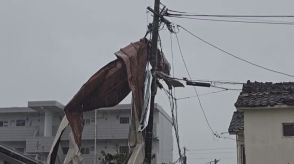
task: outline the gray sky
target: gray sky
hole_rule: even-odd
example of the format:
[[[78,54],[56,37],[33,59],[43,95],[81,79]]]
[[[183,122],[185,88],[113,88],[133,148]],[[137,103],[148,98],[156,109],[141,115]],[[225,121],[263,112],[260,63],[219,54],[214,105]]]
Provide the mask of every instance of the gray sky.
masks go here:
[[[1,0],[0,5],[0,73],[1,77],[0,88],[0,107],[25,106],[28,100],[57,100],[66,104],[88,78],[100,68],[116,57],[112,54],[122,47],[141,38],[145,33],[147,22],[153,19],[145,10],[147,5],[153,6],[153,1],[141,0],[129,0],[121,1],[109,0],[105,1],[83,0],[52,0],[48,1],[26,0]],[[265,66],[294,75],[292,66],[294,47],[294,26],[229,23],[170,19],[174,22],[183,25],[203,38],[239,56]],[[225,55],[195,39],[181,30],[178,35],[181,42],[183,53],[185,57],[193,79],[224,80],[245,82],[249,80],[255,81],[294,81],[291,78],[265,71],[247,64]],[[188,163],[196,163],[203,164],[216,158],[221,159],[221,163],[228,164],[236,164],[235,142],[230,140],[217,139],[212,136],[206,124],[196,99],[179,100],[179,122],[181,145],[188,147]],[[192,0],[178,1],[162,1],[171,9],[204,14],[293,14],[293,1],[289,0],[249,0],[245,1],[227,0]],[[238,92],[234,91],[200,97],[213,129],[218,132],[226,132],[230,122]],[[187,77],[174,39],[175,75],[179,77]],[[171,60],[169,32],[161,31],[163,49],[167,57]],[[169,112],[168,99],[160,92],[156,100]],[[191,88],[177,89],[177,97],[181,97],[194,95]],[[199,88],[199,93],[207,93],[215,90],[207,88]],[[203,149],[218,149],[209,151]]]

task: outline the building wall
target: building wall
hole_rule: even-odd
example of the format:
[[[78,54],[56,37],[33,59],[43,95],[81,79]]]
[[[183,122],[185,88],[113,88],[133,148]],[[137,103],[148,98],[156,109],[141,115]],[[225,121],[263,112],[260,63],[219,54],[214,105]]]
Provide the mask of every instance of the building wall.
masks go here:
[[[0,127],[0,144],[4,144],[25,152],[24,153],[37,156],[39,160],[46,161],[47,156],[60,122],[62,115],[59,113],[52,112],[52,136],[44,137],[44,128],[45,112],[33,111],[29,112],[11,113],[5,112],[0,113],[0,120],[7,120],[9,125],[6,127]],[[107,109],[97,110],[97,157],[101,156],[101,151],[114,154],[119,153],[120,147],[128,145],[128,134],[131,114],[130,105],[122,105],[123,109],[116,108],[109,110]],[[172,162],[173,143],[172,134],[172,128],[169,116],[163,111],[160,112],[156,110],[154,117],[154,136],[156,139],[153,145],[153,151],[155,155],[155,159],[151,162],[155,164],[167,163]],[[84,124],[82,148],[87,153],[83,153],[84,163],[92,163],[95,157],[94,148],[95,122],[95,111],[91,111],[84,113]],[[64,133],[61,140],[61,145],[65,154],[68,147],[68,143],[69,127]],[[16,126],[12,123],[19,119],[26,121],[25,126]],[[121,118],[129,118],[129,122],[121,122]]]
[[[294,123],[294,109],[286,109],[280,108],[282,109],[273,109],[247,110],[244,113],[244,126],[245,144],[246,160],[247,164],[294,164],[294,154],[293,156],[294,148],[294,137],[287,137],[283,136],[283,130],[282,123]]]
[[[236,136],[237,144],[236,143],[237,149],[237,164],[244,164],[243,160],[245,160],[242,158],[246,158],[242,155],[244,154],[242,148],[243,150],[244,142],[244,136],[242,132],[241,134],[237,134]]]
[[[39,136],[43,134],[43,128],[44,124],[42,120],[44,120],[44,115],[38,112],[31,112],[27,113],[23,112],[25,113],[7,113],[5,114],[1,113],[0,116],[0,121],[7,121],[8,125],[6,126],[0,127],[1,134],[0,137],[0,141],[6,141],[4,140],[13,141],[17,141],[22,140],[29,137],[35,136]],[[16,121],[19,120],[24,120],[26,125],[22,126],[16,126]]]
[[[166,163],[172,162],[173,158],[171,151],[172,153],[173,151],[173,133],[171,123],[163,114],[159,114],[159,112],[158,111],[154,112],[157,113],[155,118],[158,123],[155,125],[157,125],[156,130],[158,141],[158,142],[154,141],[155,145],[157,145],[158,149],[157,161],[156,162],[157,164]],[[158,144],[159,141],[160,144]]]

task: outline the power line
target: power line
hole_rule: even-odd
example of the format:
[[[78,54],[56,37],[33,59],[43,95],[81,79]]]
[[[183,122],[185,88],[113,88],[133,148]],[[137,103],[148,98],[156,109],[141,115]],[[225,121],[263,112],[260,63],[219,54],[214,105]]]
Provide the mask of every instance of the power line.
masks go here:
[[[168,90],[164,88],[162,88],[167,96],[169,100],[171,109],[172,121],[172,125],[174,129],[177,145],[179,156],[179,162],[182,162],[182,158],[183,156],[181,152],[180,144],[180,140],[178,126],[178,124],[177,115],[175,118],[174,110],[175,111],[177,111],[177,110],[176,98],[174,96],[172,92],[172,90]],[[177,114],[177,112],[176,112],[176,116]]]
[[[207,125],[213,135],[215,136],[216,134],[213,129],[209,122],[205,111],[202,104],[197,90],[195,86],[193,86],[193,89],[197,98],[199,105],[205,119]],[[181,47],[179,41],[177,34],[175,33],[176,38],[180,53],[181,57],[185,67],[187,73],[190,79],[192,79],[191,75],[189,71],[183,55]]]
[[[198,102],[204,117],[207,125],[214,137],[215,136],[217,138],[221,139],[225,139],[236,140],[228,137],[225,137],[221,135],[214,131],[209,121],[205,111],[202,104],[197,90],[195,86],[193,86],[193,89],[197,98]],[[179,40],[176,32],[175,34],[176,38],[180,53],[181,57],[185,67],[187,73],[190,79],[192,79],[191,75],[189,71],[185,60],[183,55]]]
[[[199,94],[200,97],[203,96],[214,94],[224,92],[229,90],[220,90],[218,91],[210,92],[202,94]],[[189,99],[197,97],[198,96],[188,96],[184,97],[176,98],[178,100],[182,100]]]
[[[220,84],[224,84],[237,85],[241,85],[245,84],[245,83],[233,81],[228,81],[214,80],[192,80],[194,81],[207,82],[216,84],[216,83]]]
[[[294,15],[236,15],[230,14],[232,15],[218,14],[197,14],[185,12],[173,10],[168,9],[168,11],[173,12],[175,13],[171,13],[167,12],[166,15],[167,16],[188,16],[205,17],[214,17],[231,18],[294,18]]]
[[[203,154],[228,154],[237,153],[234,151],[226,151],[212,152],[192,152],[190,151],[187,153],[192,154],[200,154],[198,155]]]
[[[220,147],[218,148],[202,148],[192,149],[188,149],[188,151],[207,151],[222,150],[234,150],[237,148],[229,147],[222,147],[224,148]]]
[[[166,78],[177,80],[185,81],[187,84],[188,85],[192,85],[187,83],[200,83],[198,82],[202,83],[205,82],[207,86],[204,87],[211,87],[224,90],[239,91],[242,89],[234,88],[229,88],[217,86],[216,84],[223,84],[224,86],[224,84],[228,85],[226,84],[235,85],[240,85],[245,83],[231,82],[226,82],[216,81],[212,81],[196,80],[189,80],[186,78],[182,78],[170,77],[163,74],[160,74]]]
[[[294,22],[287,22],[277,21],[279,22],[267,21],[259,20],[254,21],[238,20],[219,19],[207,18],[199,18],[183,16],[172,16],[175,18],[189,19],[203,21],[221,22],[236,23],[243,23],[256,24],[260,24],[277,25],[288,25],[293,26],[294,24]]]
[[[257,64],[250,61],[237,56],[217,46],[216,45],[209,42],[201,38],[195,34],[188,30],[182,26],[178,25],[178,27],[182,29],[194,37],[205,43],[210,46],[234,58],[249,64],[262,69],[275,73],[283,75],[294,78],[294,75],[289,74],[279,71],[263,66]]]

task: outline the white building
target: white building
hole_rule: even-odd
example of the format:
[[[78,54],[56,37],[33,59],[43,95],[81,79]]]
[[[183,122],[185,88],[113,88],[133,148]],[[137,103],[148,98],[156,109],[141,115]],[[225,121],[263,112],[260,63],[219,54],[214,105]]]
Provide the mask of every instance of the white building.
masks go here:
[[[290,164],[294,163],[294,158],[293,154],[294,150],[294,83],[266,83],[250,82],[244,85],[242,90],[235,105],[237,109],[233,116],[229,129],[229,134],[236,134],[238,154],[238,164]]]
[[[7,145],[14,148],[18,151],[42,161],[45,161],[49,151],[58,127],[61,120],[64,115],[63,110],[63,105],[55,101],[36,101],[32,102],[28,102],[28,107],[18,107],[0,108],[0,144]],[[127,104],[123,104],[110,108],[104,108],[97,110],[97,152],[98,164],[101,164],[101,151],[108,153],[115,154],[126,153],[128,150],[128,135],[130,119],[131,105]],[[173,143],[171,119],[165,111],[156,103],[156,109],[154,113],[154,135],[153,150],[154,156],[153,163],[156,164],[167,163],[172,162]],[[84,113],[84,126],[81,151],[82,152],[85,164],[94,163],[95,153],[94,154],[95,111]],[[60,156],[62,157],[68,150],[68,138],[69,130],[66,130],[62,136],[61,145],[63,152]]]

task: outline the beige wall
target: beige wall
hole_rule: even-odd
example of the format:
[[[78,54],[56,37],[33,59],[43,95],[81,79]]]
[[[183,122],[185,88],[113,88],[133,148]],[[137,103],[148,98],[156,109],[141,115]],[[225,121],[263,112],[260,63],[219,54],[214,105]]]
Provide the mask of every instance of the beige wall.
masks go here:
[[[294,137],[284,137],[283,134],[282,123],[294,122],[294,108],[290,109],[274,109],[246,110],[244,113],[244,132],[245,138],[246,160],[247,164],[294,164]]]
[[[242,154],[243,154],[241,149],[241,145],[244,145],[244,135],[242,134],[238,134],[236,135],[237,145],[237,164],[242,164],[242,158],[243,158]]]

